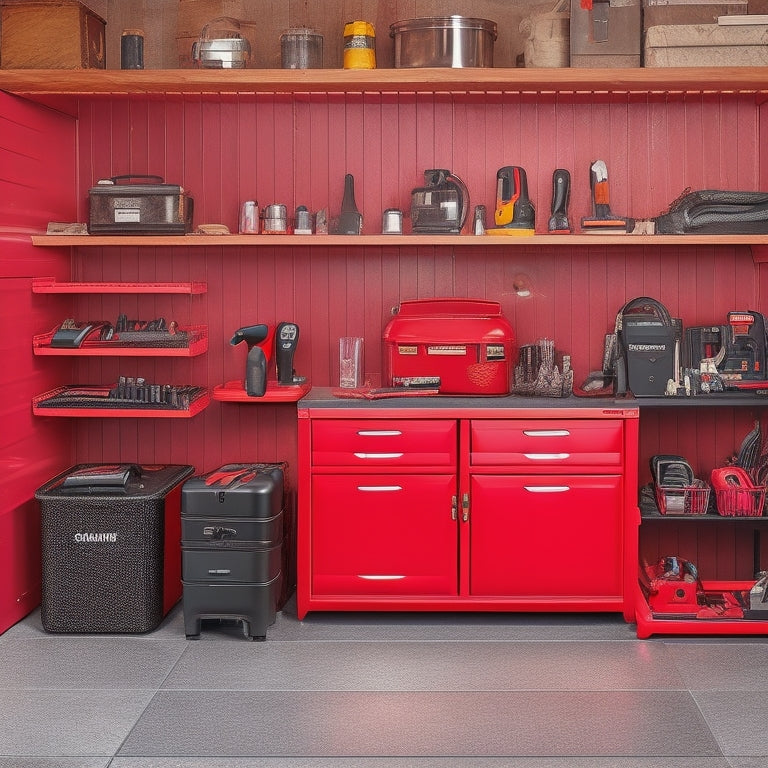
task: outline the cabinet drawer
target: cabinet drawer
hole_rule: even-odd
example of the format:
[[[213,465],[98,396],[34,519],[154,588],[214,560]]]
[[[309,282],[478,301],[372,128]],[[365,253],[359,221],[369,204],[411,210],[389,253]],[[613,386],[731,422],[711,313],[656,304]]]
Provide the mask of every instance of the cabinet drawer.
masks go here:
[[[314,465],[349,466],[445,466],[455,467],[457,458],[457,426],[454,420],[408,420],[404,421],[376,420],[317,420],[312,424],[312,460]]]
[[[458,526],[452,515],[453,498],[456,493],[456,475],[342,475],[320,475],[312,479],[311,567],[312,593],[318,595],[454,595],[458,594],[457,556]]]
[[[535,420],[499,420],[495,421],[473,420],[471,424],[471,464],[476,466],[489,465],[502,465],[529,468],[540,466],[552,467],[581,465],[594,466],[621,466],[623,447],[623,426],[621,420],[584,419],[563,421]]]

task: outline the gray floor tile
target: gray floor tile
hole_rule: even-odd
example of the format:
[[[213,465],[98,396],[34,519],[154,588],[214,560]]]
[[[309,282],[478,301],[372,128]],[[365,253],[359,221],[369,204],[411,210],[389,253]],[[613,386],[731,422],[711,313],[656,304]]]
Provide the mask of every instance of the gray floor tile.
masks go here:
[[[768,764],[768,754],[765,755],[749,757],[737,756],[729,756],[728,759],[730,768],[765,768]]]
[[[439,693],[251,692],[164,691],[157,694],[119,751],[119,756],[387,756],[391,757],[422,756],[721,756],[690,695],[683,692],[445,692]]]
[[[56,757],[0,757],[0,768],[108,768],[110,758],[106,757],[84,758]]]
[[[12,758],[0,757],[0,768],[108,768],[110,758],[106,757],[96,758],[43,757],[14,757]]]
[[[593,757],[509,757],[487,758],[479,757],[421,758],[411,756],[406,758],[390,758],[384,757],[364,758],[358,757],[346,758],[342,757],[324,758],[320,757],[298,758],[275,757],[269,758],[126,758],[116,757],[108,768],[733,768],[725,758],[719,757],[708,758],[704,757],[683,758],[675,757],[611,757],[607,758]],[[745,765],[737,768],[753,768]],[[763,764],[754,768],[764,768]]]
[[[744,693],[736,691],[708,691],[692,693],[723,754],[727,756],[760,757],[768,755],[768,733],[762,715],[762,706],[765,694]],[[763,764],[768,765],[768,761]]]
[[[667,646],[668,658],[674,663],[687,687],[693,690],[719,690],[768,691],[768,644],[759,643],[721,644],[691,642],[687,644],[675,644]]]
[[[679,689],[683,687],[681,679],[666,657],[664,645],[648,645],[640,641],[599,643],[599,652],[594,643],[562,642],[479,642],[407,642],[387,643],[371,642],[326,642],[238,644],[192,643],[163,685],[167,689],[292,690],[360,690],[447,691]]]
[[[82,691],[0,690],[0,756],[110,756],[114,754],[151,699],[152,691],[94,690]]]
[[[140,689],[158,688],[184,651],[186,646],[159,640],[148,641],[124,636],[90,636],[82,637],[56,636],[50,638],[10,639],[1,645],[3,662],[0,666],[0,688],[86,689],[101,688]]]

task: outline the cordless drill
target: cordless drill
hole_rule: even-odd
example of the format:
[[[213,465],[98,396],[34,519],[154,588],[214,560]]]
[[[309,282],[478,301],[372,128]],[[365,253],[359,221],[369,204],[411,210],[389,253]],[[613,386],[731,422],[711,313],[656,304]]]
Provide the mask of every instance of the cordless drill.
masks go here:
[[[238,328],[229,342],[234,346],[245,341],[248,347],[248,353],[246,363],[245,388],[247,395],[255,397],[262,397],[266,394],[267,382],[267,370],[272,350],[272,343],[275,330],[264,323]]]

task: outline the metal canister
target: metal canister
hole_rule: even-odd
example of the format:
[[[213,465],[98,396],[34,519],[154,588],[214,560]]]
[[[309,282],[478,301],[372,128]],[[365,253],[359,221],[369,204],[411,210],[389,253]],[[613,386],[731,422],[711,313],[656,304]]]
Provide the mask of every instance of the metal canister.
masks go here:
[[[283,204],[272,204],[265,207],[263,211],[263,233],[287,233],[287,207]]]
[[[285,31],[281,36],[281,60],[282,68],[291,69],[323,68],[323,36],[310,28],[293,28]]]
[[[486,232],[486,209],[485,205],[476,205],[474,210],[473,229],[473,235],[484,235]]]
[[[344,28],[343,68],[348,69],[371,69],[376,68],[375,37],[375,30],[371,23],[364,21],[347,22]]]
[[[312,226],[311,215],[306,206],[301,205],[296,208],[294,220],[294,234],[312,234]]]
[[[128,70],[133,70],[144,69],[144,34],[142,30],[136,29],[127,29],[122,32],[121,39],[121,69]]]
[[[385,210],[382,217],[382,234],[402,234],[402,227],[403,215],[402,210],[391,208]]]
[[[239,222],[239,234],[258,234],[259,230],[259,214],[258,203],[253,200],[249,200],[242,203]]]

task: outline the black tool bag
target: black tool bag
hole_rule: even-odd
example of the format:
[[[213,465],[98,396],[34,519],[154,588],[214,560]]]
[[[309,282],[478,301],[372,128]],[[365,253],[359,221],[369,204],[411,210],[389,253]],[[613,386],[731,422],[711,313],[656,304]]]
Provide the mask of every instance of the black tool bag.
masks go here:
[[[757,192],[710,190],[699,190],[685,193],[672,203],[668,211],[654,219],[656,234],[761,234],[768,233],[768,192]]]
[[[679,323],[672,319],[663,304],[651,298],[639,297],[628,302],[619,311],[616,321],[618,344],[616,367],[616,394],[625,394],[628,388],[635,397],[652,396],[664,396],[668,381],[675,378],[677,365],[677,347],[679,335]]]

